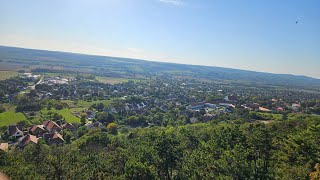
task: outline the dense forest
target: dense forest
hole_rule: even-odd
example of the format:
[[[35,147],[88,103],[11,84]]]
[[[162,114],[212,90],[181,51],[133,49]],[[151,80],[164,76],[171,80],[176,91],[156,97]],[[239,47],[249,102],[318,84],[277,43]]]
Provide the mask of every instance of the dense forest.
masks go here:
[[[320,118],[312,116],[298,116],[294,119],[266,124],[260,123],[250,123],[242,119],[217,123],[212,122],[181,126],[175,126],[127,129],[117,131],[111,128],[103,131],[99,129],[79,129],[77,133],[81,137],[70,144],[62,146],[49,146],[44,143],[31,144],[22,149],[17,148],[7,153],[1,152],[0,161],[0,169],[14,179],[309,179],[319,179],[320,173],[317,163],[320,163]]]

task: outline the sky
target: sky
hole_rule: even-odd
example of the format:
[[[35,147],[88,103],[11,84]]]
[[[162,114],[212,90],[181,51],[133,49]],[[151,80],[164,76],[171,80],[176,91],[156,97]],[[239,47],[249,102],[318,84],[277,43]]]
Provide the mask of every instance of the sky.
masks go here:
[[[305,75],[320,78],[320,0],[314,0],[162,0],[0,0],[0,45],[39,49],[52,50],[121,57],[128,57],[156,61],[213,66],[286,74]]]

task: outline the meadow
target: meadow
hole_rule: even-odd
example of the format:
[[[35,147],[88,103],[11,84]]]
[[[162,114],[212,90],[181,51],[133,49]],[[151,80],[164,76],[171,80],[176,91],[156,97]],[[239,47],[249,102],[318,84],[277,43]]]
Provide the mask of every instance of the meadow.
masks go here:
[[[26,120],[26,118],[22,113],[18,113],[11,111],[6,112],[0,113],[0,127],[6,126],[17,123],[21,121]]]
[[[80,123],[80,119],[72,114],[74,113],[72,112],[80,112],[87,109],[92,105],[96,103],[102,103],[106,105],[108,105],[110,104],[112,100],[105,100],[89,101],[91,102],[81,100],[76,102],[76,103],[70,100],[65,100],[61,102],[63,102],[68,104],[70,108],[65,108],[61,110],[57,110],[53,108],[51,110],[43,109],[41,111],[42,114],[46,114],[49,112],[57,113],[65,118],[66,122],[73,123]]]
[[[43,109],[41,111],[42,114],[47,114],[49,112],[53,112],[58,114],[64,117],[66,121],[66,122],[73,123],[80,123],[80,119],[72,114],[72,109],[65,108],[61,110],[57,110],[53,108],[51,110]]]

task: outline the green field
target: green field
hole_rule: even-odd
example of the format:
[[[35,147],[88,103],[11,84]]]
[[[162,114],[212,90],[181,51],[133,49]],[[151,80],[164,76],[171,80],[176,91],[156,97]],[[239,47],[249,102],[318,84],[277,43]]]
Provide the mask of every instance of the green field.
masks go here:
[[[17,113],[9,111],[9,112],[0,113],[0,127],[7,126],[13,124],[14,124],[21,121],[26,120],[26,117],[21,113]]]
[[[13,77],[18,75],[18,73],[14,71],[0,71],[0,80],[9,79],[7,78]]]
[[[256,113],[260,115],[258,116],[260,116],[267,120],[281,120],[282,116],[281,114],[277,114],[267,113],[262,112],[258,112]]]
[[[52,109],[50,110],[44,109],[40,111],[44,114],[45,114],[49,112],[53,112],[58,113],[58,114],[63,116],[67,122],[72,123],[80,123],[80,119],[72,114],[73,111],[74,110],[65,108],[61,110]]]
[[[77,104],[79,107],[83,107],[88,108],[92,105],[94,104],[103,103],[104,105],[108,105],[113,101],[111,100],[103,100],[91,101],[91,102],[81,100],[80,102],[79,100]]]
[[[111,98],[110,100],[105,100],[89,101],[91,102],[80,100],[75,104],[74,101],[68,100],[63,100],[60,102],[66,103],[71,107],[73,107],[70,109],[83,109],[81,110],[89,108],[91,105],[95,104],[102,103],[107,106],[108,105],[112,102]]]

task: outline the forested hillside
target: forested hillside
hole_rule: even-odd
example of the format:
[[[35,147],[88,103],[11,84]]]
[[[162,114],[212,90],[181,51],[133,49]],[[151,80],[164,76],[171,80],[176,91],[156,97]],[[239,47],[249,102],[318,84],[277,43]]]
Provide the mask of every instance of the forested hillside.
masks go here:
[[[212,122],[193,125],[144,128],[124,130],[116,136],[112,131],[87,130],[83,129],[78,132],[81,138],[62,147],[56,146],[48,146],[43,143],[28,146],[23,149],[16,149],[7,153],[1,152],[0,161],[0,169],[14,179],[151,179],[305,179],[309,178],[318,179],[320,172],[313,168],[320,162],[320,118],[307,116],[285,121],[271,123],[266,125],[261,123],[248,123],[240,119],[232,121],[217,123]]]

